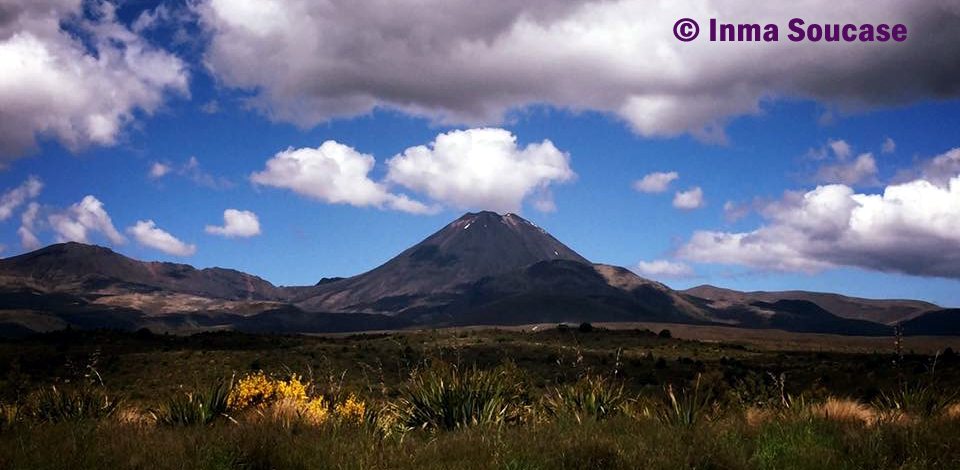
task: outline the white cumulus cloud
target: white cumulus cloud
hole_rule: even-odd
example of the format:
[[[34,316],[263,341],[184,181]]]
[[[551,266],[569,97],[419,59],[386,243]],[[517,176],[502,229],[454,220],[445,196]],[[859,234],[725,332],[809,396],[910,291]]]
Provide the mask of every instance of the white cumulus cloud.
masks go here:
[[[698,187],[693,187],[687,190],[676,192],[672,203],[675,208],[685,210],[692,210],[702,207],[704,203],[704,198],[702,188]]]
[[[916,179],[923,179],[940,186],[946,187],[951,179],[960,174],[960,146],[920,163],[917,167],[900,171],[894,179],[894,181],[899,183],[906,182]]]
[[[753,205],[749,203],[739,203],[727,200],[723,205],[723,209],[725,220],[729,223],[734,223],[749,216],[753,209]]]
[[[438,135],[431,144],[412,147],[387,161],[388,170],[387,181],[426,195],[441,204],[461,209],[481,209],[502,212],[519,212],[523,202],[528,196],[536,194],[535,208],[548,211],[555,209],[548,189],[551,184],[572,181],[576,176],[569,163],[569,156],[559,150],[548,140],[521,147],[517,145],[516,137],[507,130],[494,128],[477,128],[453,131]]]
[[[850,157],[852,153],[852,148],[846,141],[842,140],[832,140],[828,142],[828,145],[837,159],[842,161]]]
[[[90,243],[89,234],[94,233],[99,233],[115,244],[122,244],[127,241],[116,229],[102,202],[92,195],[87,195],[79,202],[72,205],[65,210],[51,214],[48,218],[50,226],[56,234],[56,238],[58,242],[74,241],[84,243]]]
[[[140,244],[160,251],[171,255],[184,257],[191,256],[196,253],[196,246],[192,244],[188,244],[181,241],[171,234],[156,226],[154,220],[140,220],[133,226],[127,228],[127,232]]]
[[[960,278],[960,176],[955,176],[944,186],[921,179],[888,186],[879,194],[858,193],[848,186],[838,184],[821,186],[805,193],[789,193],[781,200],[761,211],[767,222],[751,232],[698,231],[677,251],[680,257],[695,261],[743,265],[761,269],[788,271],[815,272],[838,266],[851,266],[880,271],[952,278]]]
[[[28,179],[18,186],[7,191],[0,196],[0,221],[3,221],[11,217],[18,208],[31,199],[36,198],[40,193],[43,187],[42,181],[38,178],[31,175]]]
[[[191,181],[198,186],[219,190],[227,189],[233,187],[234,183],[228,178],[221,176],[216,176],[202,169],[199,161],[195,156],[191,156],[186,161],[179,165],[175,165],[168,162],[156,162],[152,163],[148,172],[149,179],[159,180],[170,174],[175,174]]]
[[[347,204],[359,207],[373,206],[415,213],[426,213],[432,211],[429,207],[404,195],[389,192],[385,185],[372,180],[369,175],[376,162],[372,155],[361,153],[351,147],[329,139],[317,148],[289,148],[276,154],[268,161],[263,171],[253,173],[250,178],[255,184],[293,190],[302,195],[332,204]]]
[[[35,202],[31,202],[26,209],[21,215],[21,225],[18,229],[17,233],[21,240],[21,245],[24,249],[33,250],[41,247],[42,245],[37,235],[36,223],[39,215],[40,205]]]
[[[151,164],[148,176],[153,179],[158,179],[163,177],[169,173],[173,170],[171,166],[167,164],[160,162],[155,162]]]
[[[169,93],[188,95],[188,73],[186,64],[171,53],[157,48],[117,21],[111,2],[82,2],[78,0],[9,0],[0,7],[0,151],[0,164],[21,155],[34,147],[37,138],[54,138],[70,149],[76,150],[91,144],[108,145],[115,143],[123,127],[132,121],[139,112],[152,113],[162,104]]]
[[[676,172],[655,172],[646,175],[642,178],[634,182],[633,186],[636,191],[647,193],[661,193],[666,191],[669,187],[670,183],[679,178],[679,174]]]
[[[690,266],[681,262],[660,259],[649,261],[641,261],[635,266],[634,271],[641,276],[651,278],[683,278],[693,276],[694,272]]]
[[[863,184],[872,185],[879,185],[879,180],[877,179],[878,169],[874,156],[868,152],[860,155],[855,159],[847,162],[841,162],[829,165],[825,165],[819,168],[815,176],[815,181],[822,183],[839,183],[851,186]]]
[[[250,211],[233,209],[226,209],[223,214],[224,223],[223,226],[206,225],[205,229],[206,233],[224,236],[230,238],[239,237],[244,238],[259,235],[261,232],[259,220],[256,214]]]

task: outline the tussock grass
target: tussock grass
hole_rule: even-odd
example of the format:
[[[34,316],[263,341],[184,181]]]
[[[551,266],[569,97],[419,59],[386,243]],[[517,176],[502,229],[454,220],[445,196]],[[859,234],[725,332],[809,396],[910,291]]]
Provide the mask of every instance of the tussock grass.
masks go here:
[[[0,403],[0,431],[6,428],[9,428],[15,425],[21,420],[22,414],[22,408],[19,404],[13,403]]]
[[[949,419],[953,419],[955,420],[960,419],[960,403],[955,403],[946,408],[944,415]]]
[[[155,421],[160,424],[176,426],[207,425],[220,418],[227,418],[228,400],[233,388],[233,380],[221,380],[208,387],[206,391],[189,392],[178,394],[170,398],[158,408],[150,411]]]
[[[503,366],[489,370],[438,363],[425,370],[415,372],[407,384],[401,388],[399,397],[389,411],[396,414],[398,424],[411,428],[447,430],[478,425],[499,425],[521,421],[531,407],[523,385],[515,376],[513,370]]]
[[[125,425],[140,426],[144,426],[156,424],[156,420],[153,414],[148,410],[144,410],[138,407],[132,406],[120,406],[113,416],[117,422]]]
[[[692,426],[709,417],[715,405],[715,400],[710,391],[701,388],[700,376],[698,376],[693,386],[689,388],[676,388],[670,383],[664,388],[664,392],[656,410],[656,416],[662,423],[677,426]]]
[[[544,394],[542,401],[542,408],[551,416],[565,418],[569,417],[579,423],[586,419],[593,419],[600,420],[613,416],[622,412],[626,402],[623,385],[605,377],[597,375],[586,375],[574,383],[556,387]]]
[[[881,393],[877,398],[874,403],[877,408],[890,413],[905,414],[912,417],[932,417],[944,414],[957,400],[957,390],[945,390],[932,384],[919,383],[915,384],[905,382],[898,387]]]
[[[878,413],[876,409],[855,400],[844,398],[830,397],[826,401],[811,406],[812,413],[816,415],[824,418],[838,421],[856,423],[868,426],[875,424],[878,419]]]
[[[51,386],[38,389],[29,396],[23,410],[18,410],[33,420],[45,422],[58,422],[102,419],[111,416],[117,409],[122,400],[111,396],[101,387],[93,385],[81,385],[72,387],[63,387]]]

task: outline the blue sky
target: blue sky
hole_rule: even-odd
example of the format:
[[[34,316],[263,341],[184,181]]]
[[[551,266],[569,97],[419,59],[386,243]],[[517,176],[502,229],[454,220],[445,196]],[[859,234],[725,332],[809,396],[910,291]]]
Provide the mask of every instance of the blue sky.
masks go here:
[[[323,277],[352,275],[371,269],[468,210],[501,209],[484,205],[500,189],[479,193],[468,185],[430,186],[445,174],[394,175],[388,160],[414,146],[428,145],[428,158],[459,158],[432,148],[439,135],[487,127],[503,129],[517,141],[502,157],[508,162],[523,161],[526,147],[549,141],[557,151],[544,150],[545,167],[577,176],[529,176],[523,195],[513,198],[525,216],[592,261],[625,266],[680,289],[706,283],[743,290],[806,289],[882,298],[918,298],[960,307],[959,240],[948,232],[960,226],[960,211],[950,185],[954,149],[960,146],[960,102],[951,93],[927,90],[907,78],[889,77],[889,83],[865,83],[886,97],[900,88],[914,91],[890,100],[856,95],[836,97],[817,88],[820,84],[766,83],[748,98],[724,88],[700,97],[711,104],[703,113],[660,115],[652,126],[625,107],[567,98],[561,91],[539,93],[535,80],[527,96],[501,103],[503,94],[480,94],[460,103],[447,96],[421,98],[414,88],[388,92],[371,86],[363,102],[317,89],[345,84],[296,81],[273,82],[249,68],[264,65],[226,50],[227,26],[210,24],[225,17],[214,2],[191,9],[181,4],[127,2],[109,16],[95,9],[61,23],[61,32],[37,29],[34,35],[49,44],[73,40],[63,29],[96,30],[95,24],[120,26],[138,37],[124,47],[142,45],[179,60],[179,66],[161,63],[184,77],[154,85],[159,99],[132,92],[112,105],[121,113],[108,142],[89,129],[72,143],[64,131],[18,121],[37,142],[34,148],[4,141],[6,168],[0,172],[0,195],[14,191],[32,176],[42,181],[43,189],[24,199],[0,225],[2,257],[29,251],[20,234],[24,213],[34,202],[38,211],[31,230],[43,245],[69,238],[56,219],[88,195],[96,197],[125,243],[90,228],[82,241],[106,245],[133,258],[235,268],[283,285],[311,284]],[[371,154],[377,161],[365,178],[381,192],[340,202],[321,186],[331,181],[306,179],[308,189],[287,186],[288,173],[256,185],[251,178],[285,150],[307,149],[306,158],[319,158],[316,149],[331,140],[350,148],[349,158]],[[864,229],[806,227],[803,196],[828,185],[859,195],[876,195],[898,184],[909,194],[936,194],[945,198],[932,210],[920,199],[886,201],[859,216],[845,215],[843,225],[862,215],[873,221]],[[230,238],[207,232],[207,225],[223,225],[227,208],[254,213],[260,229]],[[25,112],[78,120],[100,111],[27,103]],[[659,192],[638,192],[634,182],[654,172],[675,172],[678,176]],[[748,234],[757,244],[694,241],[696,233]],[[864,51],[864,74],[876,73],[889,58],[882,49]],[[699,187],[703,198],[686,209],[674,207],[676,193]],[[180,245],[151,231],[152,243],[129,228],[148,219]],[[423,204],[422,210],[399,210],[392,204],[398,194]],[[755,245],[763,252],[784,249],[787,263],[748,250]],[[146,13],[160,18],[151,26],[134,25]],[[405,80],[377,70],[379,80],[388,84]],[[452,84],[474,89],[478,84],[449,75]],[[143,76],[132,66],[120,64],[117,69],[133,77]],[[916,181],[931,182],[933,190],[905,186]],[[700,60],[678,59],[680,65],[697,69]],[[22,65],[8,60],[0,66],[9,73]],[[158,163],[168,170],[161,177],[150,172]],[[931,268],[926,267],[941,252],[945,261]],[[0,89],[0,104],[16,103]],[[866,153],[866,168],[853,165]],[[542,200],[552,201],[553,210],[543,210]],[[737,90],[751,84],[748,72]],[[569,87],[586,85],[563,82],[557,89]],[[682,93],[669,99],[688,103]],[[9,125],[16,117],[0,112]],[[286,97],[293,84],[303,88]],[[578,12],[563,11],[572,22]],[[731,218],[731,207],[745,209]],[[820,220],[835,220],[835,211]],[[929,55],[955,52],[928,50]]]

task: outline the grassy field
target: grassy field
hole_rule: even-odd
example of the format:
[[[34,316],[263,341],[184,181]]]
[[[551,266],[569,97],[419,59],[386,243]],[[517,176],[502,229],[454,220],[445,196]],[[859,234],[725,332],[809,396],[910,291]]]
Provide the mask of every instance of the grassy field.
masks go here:
[[[956,468],[960,458],[960,413],[955,394],[960,382],[960,360],[952,350],[955,338],[905,338],[898,347],[893,338],[860,338],[645,324],[558,328],[554,324],[503,329],[461,329],[322,336],[280,336],[213,333],[185,336],[106,332],[61,332],[0,345],[0,468],[818,468]]]

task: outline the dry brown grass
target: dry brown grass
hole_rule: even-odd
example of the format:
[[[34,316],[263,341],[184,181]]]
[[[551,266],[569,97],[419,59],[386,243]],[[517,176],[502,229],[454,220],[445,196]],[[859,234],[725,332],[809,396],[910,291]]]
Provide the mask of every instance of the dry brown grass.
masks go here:
[[[148,412],[142,409],[130,406],[126,406],[117,410],[114,416],[116,420],[122,424],[141,426],[151,425],[156,424],[156,419]]]
[[[252,409],[238,415],[237,419],[242,422],[247,421],[266,423],[272,423],[284,429],[288,429],[298,426],[320,426],[329,420],[330,413],[322,399],[308,400],[300,400],[289,398],[282,398],[263,408]]]
[[[873,408],[858,401],[845,398],[830,397],[824,402],[812,406],[811,409],[814,414],[832,420],[844,422],[858,422],[870,427],[878,421],[878,412]]]
[[[748,407],[745,411],[744,418],[748,426],[756,428],[761,426],[771,421],[776,418],[776,414],[772,410],[756,407]]]
[[[960,420],[960,403],[955,403],[946,408],[945,412],[945,416],[949,419]]]

